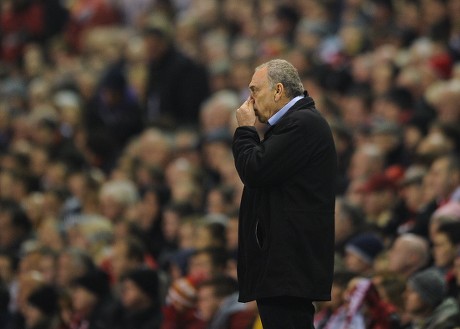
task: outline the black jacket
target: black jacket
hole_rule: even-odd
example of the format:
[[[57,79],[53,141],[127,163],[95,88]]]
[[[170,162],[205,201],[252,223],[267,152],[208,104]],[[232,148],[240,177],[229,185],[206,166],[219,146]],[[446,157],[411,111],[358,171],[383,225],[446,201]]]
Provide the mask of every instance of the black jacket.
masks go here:
[[[261,142],[254,127],[238,127],[235,133],[233,143],[233,151],[236,167],[240,177],[245,185],[240,208],[238,275],[240,290],[239,300],[243,302],[266,297],[283,296],[294,296],[307,298],[313,300],[329,300],[332,281],[334,254],[334,213],[337,160],[332,134],[328,124],[314,107],[314,102],[310,97],[306,97],[295,104],[274,126],[270,127]]]
[[[129,312],[124,310],[121,320],[116,324],[119,325],[114,328],[121,329],[158,329],[161,327],[162,319],[161,309],[158,307],[152,307],[136,312]]]
[[[175,125],[189,124],[196,125],[198,121],[199,110],[202,103],[209,95],[210,91],[208,80],[208,73],[204,66],[193,61],[175,48],[171,48],[161,60],[149,63],[149,69],[146,94],[147,98],[146,118],[148,124],[161,125],[174,129]]]

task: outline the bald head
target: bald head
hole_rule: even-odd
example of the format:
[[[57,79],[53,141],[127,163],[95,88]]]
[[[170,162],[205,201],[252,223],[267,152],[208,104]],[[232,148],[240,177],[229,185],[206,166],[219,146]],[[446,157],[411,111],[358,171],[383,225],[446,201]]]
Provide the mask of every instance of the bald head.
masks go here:
[[[395,241],[389,252],[389,261],[388,266],[390,271],[397,272],[407,277],[427,264],[429,260],[429,245],[427,240],[420,236],[410,233],[406,233],[398,237]]]

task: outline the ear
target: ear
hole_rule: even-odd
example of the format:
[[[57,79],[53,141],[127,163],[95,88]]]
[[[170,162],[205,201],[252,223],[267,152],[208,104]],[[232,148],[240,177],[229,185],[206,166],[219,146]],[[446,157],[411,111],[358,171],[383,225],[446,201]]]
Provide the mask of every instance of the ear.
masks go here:
[[[279,101],[281,98],[284,92],[284,87],[281,83],[277,83],[275,87],[274,88],[274,99],[275,101]]]

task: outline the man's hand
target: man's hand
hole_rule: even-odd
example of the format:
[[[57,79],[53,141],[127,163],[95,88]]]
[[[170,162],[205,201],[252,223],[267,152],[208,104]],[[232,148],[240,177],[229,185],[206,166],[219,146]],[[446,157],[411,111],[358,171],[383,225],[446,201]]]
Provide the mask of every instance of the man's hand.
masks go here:
[[[249,98],[237,109],[236,114],[236,116],[238,123],[239,126],[254,126],[256,122],[256,116],[255,114],[253,104],[254,106],[254,100],[250,98]]]

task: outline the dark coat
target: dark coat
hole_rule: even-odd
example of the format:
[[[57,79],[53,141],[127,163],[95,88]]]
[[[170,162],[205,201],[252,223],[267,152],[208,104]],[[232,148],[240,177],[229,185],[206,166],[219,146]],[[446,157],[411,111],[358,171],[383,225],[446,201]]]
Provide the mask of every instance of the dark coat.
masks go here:
[[[310,97],[306,97],[295,104],[274,126],[270,127],[261,142],[254,127],[238,127],[235,133],[233,143],[233,151],[236,167],[240,177],[245,185],[240,208],[238,271],[240,293],[239,300],[243,302],[261,298],[279,296],[294,296],[307,298],[313,300],[329,300],[332,282],[334,255],[334,213],[337,160],[333,138],[328,124],[314,107],[314,102]]]
[[[121,320],[116,328],[121,329],[160,329],[162,321],[161,309],[153,306],[146,309],[136,312],[129,312],[125,311]]]
[[[148,124],[154,124],[163,125],[167,127],[174,128],[178,124],[197,124],[198,120],[199,110],[202,103],[209,95],[210,91],[208,80],[208,73],[204,66],[195,62],[173,47],[165,54],[161,60],[149,63],[148,79],[146,95],[147,99],[146,117]]]

